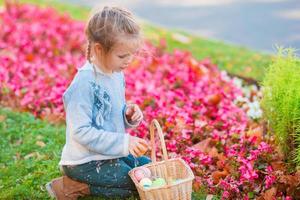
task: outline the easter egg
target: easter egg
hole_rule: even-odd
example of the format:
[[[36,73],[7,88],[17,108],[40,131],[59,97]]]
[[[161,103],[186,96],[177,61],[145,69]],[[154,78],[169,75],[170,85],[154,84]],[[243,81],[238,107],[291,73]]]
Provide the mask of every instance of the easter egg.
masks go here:
[[[158,179],[155,179],[152,183],[151,187],[160,187],[165,185],[166,183],[165,179],[161,178],[156,178]]]
[[[134,171],[134,176],[138,182],[139,181],[142,180],[144,177],[145,179],[145,172],[143,171],[144,170],[138,169]]]
[[[144,173],[145,177],[150,178],[151,176],[151,172],[149,168],[145,167],[141,167],[140,169],[144,171]]]
[[[148,178],[145,178],[141,179],[142,180],[138,183],[144,187],[150,187],[152,185],[152,181]]]

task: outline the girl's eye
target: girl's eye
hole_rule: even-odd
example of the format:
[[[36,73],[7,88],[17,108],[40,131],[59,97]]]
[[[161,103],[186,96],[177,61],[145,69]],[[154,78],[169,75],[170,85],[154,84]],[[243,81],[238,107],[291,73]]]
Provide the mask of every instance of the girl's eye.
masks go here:
[[[122,59],[127,57],[129,55],[127,54],[123,55],[119,55],[118,57]]]

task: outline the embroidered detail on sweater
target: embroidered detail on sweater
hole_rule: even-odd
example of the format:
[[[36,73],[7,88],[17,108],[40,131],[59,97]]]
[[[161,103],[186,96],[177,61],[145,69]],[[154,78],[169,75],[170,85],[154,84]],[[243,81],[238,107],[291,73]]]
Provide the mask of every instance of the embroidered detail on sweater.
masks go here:
[[[95,113],[96,114],[95,119],[93,119],[97,128],[103,128],[104,122],[105,120],[109,120],[110,118],[111,112],[112,110],[111,99],[108,93],[99,85],[93,82],[91,82],[92,90],[93,88],[94,101],[93,110]]]

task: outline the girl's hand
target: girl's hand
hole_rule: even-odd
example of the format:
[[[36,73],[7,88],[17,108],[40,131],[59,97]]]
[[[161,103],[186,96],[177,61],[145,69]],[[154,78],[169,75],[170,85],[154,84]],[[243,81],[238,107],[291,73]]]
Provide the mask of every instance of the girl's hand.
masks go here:
[[[128,122],[136,123],[142,121],[143,119],[143,114],[141,110],[137,104],[130,104],[126,106],[128,107],[127,108],[125,114],[126,114],[126,118]]]
[[[143,155],[147,152],[149,146],[146,140],[133,136],[130,135],[129,142],[129,153],[131,154],[135,157],[139,157]]]

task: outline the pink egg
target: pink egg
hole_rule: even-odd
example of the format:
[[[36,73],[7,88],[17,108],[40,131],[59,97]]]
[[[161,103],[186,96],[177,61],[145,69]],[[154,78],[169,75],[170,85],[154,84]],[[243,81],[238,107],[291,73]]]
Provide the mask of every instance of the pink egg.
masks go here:
[[[145,167],[141,167],[140,170],[141,168],[144,172],[145,177],[150,178],[151,176],[151,172],[149,168]]]
[[[137,181],[139,181],[144,178],[145,178],[145,172],[143,170],[139,169],[138,169],[134,171],[134,177],[135,177]]]

